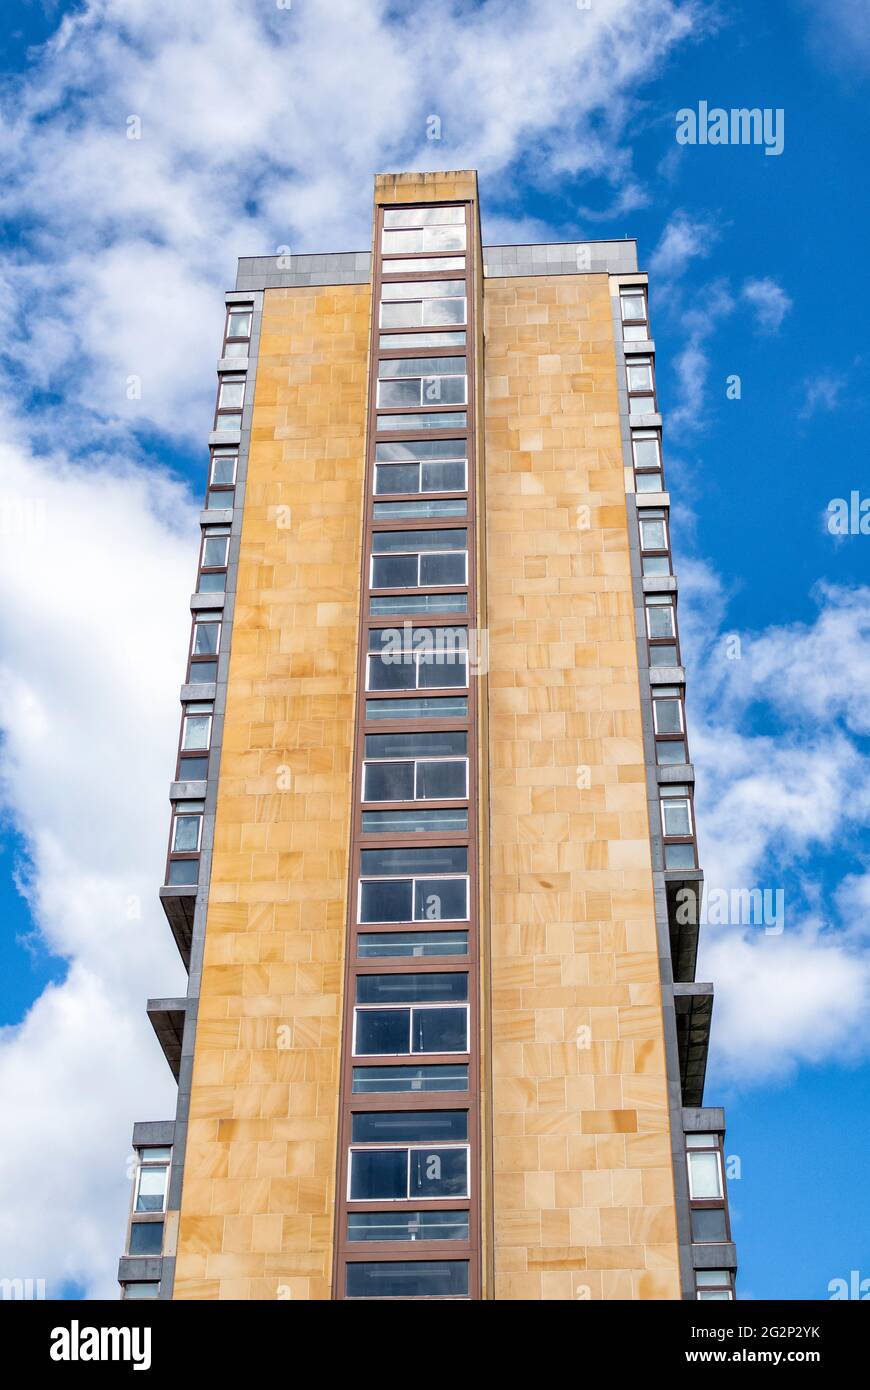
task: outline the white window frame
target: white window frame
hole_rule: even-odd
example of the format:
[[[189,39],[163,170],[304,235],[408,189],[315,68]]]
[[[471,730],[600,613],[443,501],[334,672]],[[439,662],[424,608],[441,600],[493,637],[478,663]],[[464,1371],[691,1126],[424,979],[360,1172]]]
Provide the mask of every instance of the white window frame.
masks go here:
[[[209,479],[209,487],[228,487],[236,485],[238,466],[238,456],[237,452],[216,450],[212,455]],[[222,461],[230,457],[233,461],[232,478],[231,482],[216,482],[214,475],[214,468],[215,464],[218,459]]]
[[[663,550],[668,551],[670,547],[668,521],[667,517],[644,518],[639,519],[639,533],[642,553],[659,553]],[[664,546],[654,546],[647,544],[645,528],[653,525],[659,525],[663,526]]]
[[[194,712],[186,708],[182,720],[182,725],[180,749],[180,754],[204,753],[210,751],[213,726],[213,714],[205,711]],[[207,723],[206,742],[204,746],[189,746],[186,742],[188,731],[189,721],[194,719],[198,720],[205,719]]]
[[[229,304],[227,308],[227,313],[224,337],[225,341],[230,338],[237,339],[250,339],[252,330],[253,316],[253,305]],[[247,333],[229,333],[231,318],[235,315],[246,315],[248,322]]]
[[[452,296],[430,296],[426,297],[386,300],[381,303],[379,317],[379,330],[394,331],[398,328],[428,328],[437,327],[452,328],[467,327],[468,320],[467,305],[467,296],[450,295]],[[399,325],[383,324],[383,309],[390,304],[414,304],[419,306],[419,318],[416,323]],[[434,302],[441,303],[462,303],[462,313],[460,318],[446,320],[429,317],[426,306]],[[407,282],[415,285],[420,282]]]
[[[395,1202],[419,1201],[423,1202],[453,1200],[464,1201],[471,1199],[471,1147],[468,1141],[452,1142],[442,1142],[402,1144],[351,1144],[348,1151],[347,1180],[347,1203],[356,1202],[388,1201]],[[418,1150],[433,1151],[448,1150],[464,1150],[466,1155],[466,1190],[464,1194],[452,1193],[449,1197],[439,1196],[428,1197],[410,1194],[411,1154]],[[403,1151],[407,1154],[406,1173],[406,1196],[399,1198],[393,1198],[351,1197],[354,1156],[356,1152],[371,1152],[384,1151],[390,1152]]]
[[[628,322],[634,324],[648,321],[647,287],[641,283],[634,285],[620,285],[620,301],[621,321],[624,323]],[[629,317],[626,313],[626,301],[631,298],[640,296],[643,301],[643,314],[639,317],[635,316]]]
[[[167,1208],[168,1192],[171,1163],[171,1153],[169,1158],[151,1162],[140,1158],[137,1163],[136,1174],[131,1212],[134,1217],[157,1216],[157,1211],[145,1212],[139,1212],[137,1208],[140,1192],[141,1177],[144,1170],[164,1169],[165,1175],[162,1204],[159,1211],[164,1214]]]
[[[202,614],[196,614],[192,625],[191,656],[196,656],[217,659],[220,652],[222,622],[220,618],[214,617],[207,617]],[[211,625],[217,627],[217,640],[214,652],[197,652],[196,647],[196,635],[199,625]]]
[[[451,373],[444,373],[418,377],[409,376],[405,377],[378,378],[376,408],[386,410],[398,410],[437,405],[440,409],[443,405],[453,407],[468,404],[467,374]],[[397,404],[381,401],[381,387],[385,384],[392,384],[397,381],[406,382],[415,381],[419,386],[419,401],[409,404]],[[462,401],[427,400],[425,396],[426,382],[461,380],[464,384]]]
[[[469,689],[468,661],[468,649],[453,653],[454,657],[459,658],[451,663],[425,660],[430,654],[425,652],[411,652],[412,661],[404,664],[413,664],[415,671],[415,683],[412,690],[425,690],[427,693],[442,690],[461,691]],[[443,666],[464,664],[465,679],[463,684],[421,686],[419,676],[421,665]],[[366,670],[366,693],[387,696],[392,691],[401,691],[409,688],[404,686],[372,688],[370,681],[372,659],[379,659],[382,653],[368,652]]]
[[[440,800],[444,798],[427,798],[419,796],[417,791],[418,777],[418,768],[422,765],[434,763],[463,763],[465,767],[465,790],[459,797],[447,798],[449,800],[468,800],[469,762],[468,756],[458,755],[446,756],[379,758],[366,758],[363,763],[362,800],[366,805],[391,804],[390,802],[381,802],[368,798],[365,793],[367,774],[367,770],[370,766],[388,764],[413,764],[413,774],[414,796],[409,800],[418,801]]]
[[[470,1003],[444,1002],[428,1001],[424,1003],[368,1004],[354,1004],[352,1032],[352,1058],[359,1058],[389,1056],[400,1057],[465,1056],[470,1054]],[[414,1021],[413,1014],[414,1009],[427,1010],[440,1009],[465,1010],[465,1047],[461,1049],[441,1050],[430,1052],[411,1051]],[[408,1034],[408,1046],[405,1051],[397,1053],[360,1053],[357,1049],[357,1029],[358,1015],[362,1012],[381,1011],[407,1009],[409,1013]]]
[[[419,255],[430,255],[442,252],[446,255],[467,254],[467,228],[464,218],[462,222],[441,223],[408,227],[386,227],[382,228],[381,251],[382,256],[395,255],[405,257]],[[438,244],[440,240],[452,240],[462,244],[449,245]],[[401,245],[403,237],[408,244]]]
[[[441,494],[458,492],[467,493],[468,489],[468,462],[467,457],[459,457],[455,459],[423,460],[410,458],[405,460],[375,461],[375,490],[373,495],[375,499],[386,497],[402,495],[409,495],[427,497]],[[412,494],[400,494],[377,491],[378,469],[415,465],[418,470],[418,489]],[[422,474],[424,463],[430,466],[435,465],[463,463],[463,484],[461,488],[422,489]]]
[[[246,392],[246,378],[244,374],[236,373],[227,373],[220,375],[217,408],[218,413],[239,413],[243,410]],[[229,385],[241,386],[241,404],[225,404],[223,399],[225,387]]]
[[[373,591],[377,588],[400,588],[404,591],[419,588],[438,590],[468,584],[468,549],[456,550],[441,549],[418,551],[414,550],[381,552],[370,556],[369,588]],[[376,586],[373,578],[375,561],[384,558],[391,558],[415,554],[417,558],[417,579],[414,585],[402,585]],[[423,580],[421,576],[422,563],[424,556],[462,555],[464,559],[464,578],[448,584],[438,584]]]
[[[694,837],[694,823],[692,809],[691,798],[685,795],[669,797],[660,797],[663,834],[665,838],[685,839]],[[672,832],[667,829],[667,820],[665,812],[665,806],[683,802],[687,810],[689,828],[687,832]]]
[[[690,1199],[697,1201],[720,1201],[724,1202],[725,1194],[724,1176],[722,1166],[721,1153],[718,1147],[710,1147],[691,1149],[686,1152],[689,1192]],[[706,1157],[714,1154],[716,1161],[719,1192],[714,1196],[697,1197],[694,1191],[692,1167],[692,1158],[699,1154]]]
[[[201,849],[204,814],[203,810],[192,811],[186,810],[184,802],[176,802],[173,807],[170,848],[170,855],[180,855],[200,853]],[[196,846],[192,848],[188,847],[180,849],[175,846],[178,819],[198,820],[197,835],[197,841]]]
[[[673,602],[651,603],[645,602],[647,634],[649,640],[654,641],[676,640],[676,619],[675,606]],[[669,612],[671,617],[671,632],[665,635],[659,634],[653,635],[651,629],[650,614],[652,610]]]
[[[468,873],[462,874],[371,875],[360,875],[357,885],[357,925],[368,927],[379,923],[364,922],[361,917],[361,901],[363,884],[371,882],[408,882],[411,886],[411,916],[408,920],[408,925],[433,921],[440,923],[445,922],[470,922],[470,877]],[[417,918],[413,916],[416,897],[416,883],[420,881],[451,881],[462,880],[465,885],[465,915],[457,918]]]
[[[230,539],[229,528],[216,530],[210,528],[203,531],[200,561],[200,568],[209,570],[216,569],[226,569],[228,565],[228,555]],[[224,541],[223,559],[217,563],[210,561],[206,564],[206,549],[208,542]]]
[[[654,695],[652,702],[653,706],[654,724],[654,730],[656,735],[667,737],[669,735],[662,735],[658,727],[658,721],[657,706],[667,700],[674,701],[678,704],[679,712],[679,720],[680,724],[679,735],[684,736],[686,731],[685,728],[685,720],[683,704],[683,699],[679,696],[665,696],[657,699]],[[672,737],[677,738],[676,733]]]
[[[630,394],[647,395],[655,395],[655,382],[652,358],[640,356],[634,358],[629,355],[626,359],[626,382],[627,390]],[[648,375],[648,382],[642,385],[632,385],[631,373],[645,370]]]

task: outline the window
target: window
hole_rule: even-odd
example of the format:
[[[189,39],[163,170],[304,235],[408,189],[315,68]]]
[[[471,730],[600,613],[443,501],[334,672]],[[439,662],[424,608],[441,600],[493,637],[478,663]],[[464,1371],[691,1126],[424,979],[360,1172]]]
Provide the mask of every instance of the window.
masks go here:
[[[132,1221],[130,1228],[128,1251],[130,1256],[159,1256],[162,1252],[164,1223],[160,1221]]]
[[[241,417],[245,395],[245,375],[224,374],[219,379],[218,395],[215,422],[215,429],[240,429]]]
[[[398,932],[386,933],[359,933],[357,945],[358,954],[361,959],[378,958],[426,958],[434,956],[466,956],[468,952],[468,931],[441,931]]]
[[[649,638],[653,640],[660,639],[673,639],[676,635],[674,604],[673,597],[669,595],[646,595],[646,607],[647,629]]]
[[[371,699],[366,701],[365,716],[367,721],[375,722],[392,720],[449,719],[466,719],[468,714],[468,696],[448,696],[446,697],[414,697],[403,699]]]
[[[414,1092],[466,1092],[469,1087],[469,1067],[467,1063],[411,1065],[354,1066],[352,1091],[356,1094],[394,1094]]]
[[[407,209],[390,209],[384,212],[384,227],[382,235],[382,250],[385,255],[407,253],[444,252],[464,250],[466,245],[465,209],[461,207],[446,207],[430,206],[425,208]]]
[[[221,622],[219,613],[203,611],[195,615],[192,627],[191,658],[189,673],[189,679],[192,683],[216,681],[217,673],[217,656],[220,644]]]
[[[666,869],[692,869],[696,867],[693,821],[689,788],[685,785],[672,784],[659,787],[663,832],[665,839],[664,853]]]
[[[402,628],[371,629],[369,635],[369,654],[367,660],[367,691],[409,690],[468,685],[467,629],[442,626],[427,629],[412,628],[403,623]]]
[[[464,1053],[468,1051],[468,976],[461,971],[444,974],[359,976],[357,982],[357,1003],[354,1015],[354,1055],[360,1056]]]
[[[379,433],[407,431],[409,424],[413,424],[414,429],[437,430],[449,431],[467,428],[467,414],[463,411],[431,411],[413,415],[406,414],[394,415],[378,414],[376,418],[376,428]]]
[[[230,527],[211,527],[204,529],[197,590],[201,593],[221,592],[225,591],[230,531]]]
[[[718,1149],[694,1150],[687,1153],[690,1198],[694,1200],[724,1200],[724,1196],[720,1158]]]
[[[691,1206],[691,1218],[692,1240],[696,1243],[710,1243],[723,1242],[728,1240],[726,1214],[724,1206],[715,1207],[703,1206]]]
[[[352,1201],[408,1201],[432,1200],[469,1197],[470,1182],[468,1145],[442,1146],[430,1145],[364,1149],[353,1147],[350,1152],[348,1197]]]
[[[620,291],[620,305],[624,342],[647,340],[649,334],[647,319],[646,294],[644,286],[623,286]]]
[[[652,357],[632,356],[626,359],[626,376],[629,399],[629,411],[631,415],[644,415],[656,412],[655,390]]]
[[[382,350],[435,348],[440,347],[466,347],[466,330],[442,329],[430,332],[410,332],[390,334],[380,334],[378,347]]]
[[[210,701],[203,703],[190,703],[186,705],[182,723],[181,749],[185,752],[205,751],[209,749],[210,743],[213,712],[213,705]]]
[[[702,1270],[695,1270],[696,1293],[698,1301],[720,1301],[733,1300],[734,1296],[732,1279],[730,1271],[726,1269],[718,1269]]]
[[[191,801],[176,804],[173,820],[172,845],[172,853],[183,853],[198,852],[200,847],[204,803]]]
[[[239,357],[246,357],[248,352],[253,313],[251,306],[233,305],[228,308],[223,354],[224,358]]]
[[[418,1211],[350,1212],[348,1216],[348,1238],[349,1242],[366,1241],[416,1241],[469,1240],[470,1220],[468,1211],[423,1210]]]
[[[448,760],[422,759],[405,762],[396,760],[384,761],[366,761],[363,770],[363,800],[367,802],[392,801],[465,799],[468,795],[468,761],[463,758]]]
[[[234,504],[234,489],[236,480],[238,457],[236,451],[214,450],[211,456],[208,489],[206,503],[207,509],[218,509],[231,508]]]
[[[364,834],[378,834],[401,835],[426,832],[447,834],[464,833],[468,828],[468,810],[455,808],[440,808],[430,810],[416,809],[412,810],[362,811],[361,827]]]
[[[638,493],[660,492],[664,489],[662,470],[661,445],[660,437],[657,431],[645,431],[637,430],[632,432],[632,443],[635,473],[635,485]]]
[[[464,876],[451,877],[403,878],[376,880],[361,880],[359,898],[359,920],[361,924],[436,921],[468,921],[468,879]]]
[[[463,593],[440,592],[433,594],[424,594],[409,591],[398,595],[372,597],[370,604],[371,617],[385,617],[397,615],[414,616],[428,614],[467,613],[468,605],[467,595]]]
[[[426,272],[460,272],[464,274],[466,268],[465,255],[460,256],[416,256],[405,259],[391,259],[382,261],[382,274],[386,276],[402,274],[418,274]]]
[[[347,1298],[401,1299],[428,1298],[466,1298],[469,1294],[469,1265],[467,1261],[349,1262],[347,1266],[345,1292]]]
[[[383,359],[379,362],[379,374],[377,403],[379,407],[416,408],[437,405],[465,404],[467,399],[466,357],[443,357]]]
[[[169,1147],[152,1147],[139,1149],[139,1162],[136,1172],[133,1205],[134,1212],[139,1213],[163,1212],[165,1208],[171,1152]]]
[[[684,795],[664,794],[666,790],[662,789],[661,805],[664,835],[668,837],[686,837],[692,835],[692,821],[690,801],[689,797]]]
[[[688,762],[686,742],[682,687],[653,687],[653,698],[652,702],[657,761],[659,765],[673,765]]]
[[[465,280],[452,280],[383,282],[382,287],[382,301],[380,309],[380,328],[387,329],[462,325],[466,323],[466,297]]]
[[[424,440],[377,444],[375,456],[375,495],[440,492],[464,492],[467,488],[466,442],[460,439],[452,440]]]
[[[407,530],[375,531],[372,537],[372,554],[370,564],[370,584],[372,588],[405,588],[462,585],[467,584],[467,530],[441,528],[421,531]]]
[[[130,1281],[122,1285],[124,1300],[141,1300],[158,1298],[160,1285],[155,1281]]]
[[[374,502],[373,507],[373,520],[388,521],[396,522],[405,520],[463,518],[467,517],[467,501],[463,498],[457,499],[423,499],[411,502]]]
[[[663,509],[651,509],[644,508],[639,519],[639,531],[642,556],[642,570],[645,577],[663,576],[671,574],[666,513]]]

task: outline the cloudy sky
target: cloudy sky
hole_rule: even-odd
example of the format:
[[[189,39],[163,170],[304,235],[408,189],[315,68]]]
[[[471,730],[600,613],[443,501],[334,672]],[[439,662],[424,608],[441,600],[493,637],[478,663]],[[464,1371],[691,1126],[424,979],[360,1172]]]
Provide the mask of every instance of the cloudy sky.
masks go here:
[[[46,1278],[50,1294],[113,1298],[128,1195],[127,1160],[132,1120],[174,1115],[173,1083],[143,1012],[146,996],[183,990],[183,974],[158,902],[185,644],[224,289],[233,285],[237,255],[367,248],[374,171],[473,166],[480,172],[485,238],[491,242],[637,236],[642,267],[649,269],[684,635],[690,650],[689,712],[707,886],[783,890],[784,930],[706,926],[700,973],[718,987],[707,1101],[728,1104],[730,1151],[740,1162],[731,1197],[744,1297],[826,1298],[828,1281],[870,1267],[866,1118],[849,1113],[870,1080],[870,703],[870,536],[830,534],[827,503],[866,491],[866,328],[852,313],[869,210],[864,165],[870,16],[865,0],[534,0],[392,0],[8,0],[1,37],[0,343],[0,878],[2,998],[0,1002],[0,1276]],[[782,109],[784,149],[678,145],[675,113],[698,105]]]

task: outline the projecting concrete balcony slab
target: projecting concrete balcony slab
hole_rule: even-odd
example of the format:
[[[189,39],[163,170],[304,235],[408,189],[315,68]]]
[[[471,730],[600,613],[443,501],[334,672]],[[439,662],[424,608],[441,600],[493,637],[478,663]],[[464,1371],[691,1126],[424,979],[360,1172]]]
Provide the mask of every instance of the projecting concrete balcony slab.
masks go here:
[[[712,983],[677,983],[673,985],[683,1106],[700,1107],[702,1103],[709,1044],[714,992]]]
[[[176,1080],[179,1079],[183,1033],[187,1002],[186,998],[162,998],[147,1000],[147,1013],[170,1068]]]
[[[697,957],[704,877],[702,869],[686,870],[664,870],[673,973],[676,981],[689,982],[694,981]]]
[[[190,885],[163,885],[159,891],[160,899],[176,944],[186,969],[190,969],[190,959],[197,888],[196,884]]]

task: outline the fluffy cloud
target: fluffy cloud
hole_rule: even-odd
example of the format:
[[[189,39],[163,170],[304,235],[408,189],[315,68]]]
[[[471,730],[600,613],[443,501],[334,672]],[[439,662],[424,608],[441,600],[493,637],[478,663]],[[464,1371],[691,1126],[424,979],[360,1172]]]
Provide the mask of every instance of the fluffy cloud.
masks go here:
[[[777,333],[786,315],[792,307],[792,300],[781,287],[770,277],[746,279],[741,291],[743,299],[748,302],[755,312],[756,324],[760,332],[770,334]]]
[[[801,1064],[843,1061],[870,1050],[870,953],[866,950],[870,881],[862,861],[838,884],[839,863],[826,872],[827,859],[847,855],[870,824],[870,763],[861,739],[867,733],[866,688],[870,658],[870,591],[819,587],[815,622],[744,634],[727,631],[727,598],[714,574],[698,562],[681,566],[681,634],[691,674],[688,711],[692,756],[698,772],[697,801],[700,852],[708,889],[767,888],[784,892],[785,924],[781,934],[739,925],[702,927],[699,977],[715,980],[717,1004],[713,1040],[714,1069],[734,1083],[747,1084],[787,1075]]]

